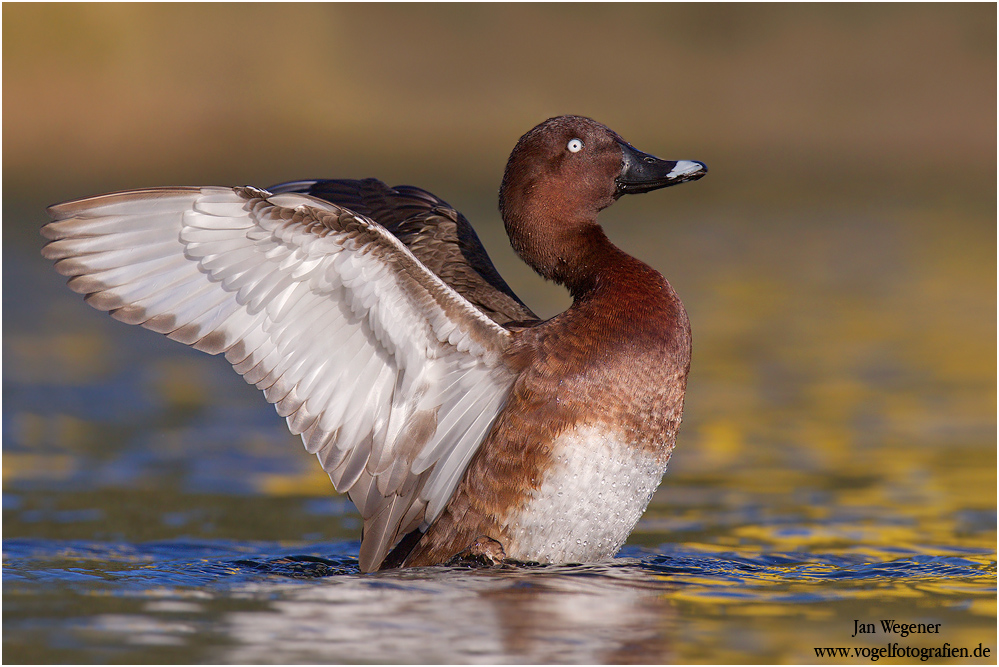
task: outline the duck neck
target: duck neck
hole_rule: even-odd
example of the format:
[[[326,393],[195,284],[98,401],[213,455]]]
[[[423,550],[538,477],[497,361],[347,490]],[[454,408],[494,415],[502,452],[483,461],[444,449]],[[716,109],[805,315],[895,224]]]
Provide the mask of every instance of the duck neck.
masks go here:
[[[611,242],[596,221],[594,215],[592,219],[574,221],[558,220],[545,220],[543,224],[534,219],[529,226],[514,218],[505,221],[514,249],[523,260],[544,278],[565,286],[576,300],[589,296],[599,284],[601,275],[612,265],[626,255]]]

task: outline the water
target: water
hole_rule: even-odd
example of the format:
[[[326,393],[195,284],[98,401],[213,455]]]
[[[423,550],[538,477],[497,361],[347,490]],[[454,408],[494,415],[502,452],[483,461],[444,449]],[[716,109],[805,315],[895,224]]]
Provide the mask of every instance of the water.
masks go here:
[[[558,663],[746,661],[778,662],[815,659],[810,645],[872,646],[880,642],[851,639],[857,612],[914,622],[940,623],[939,643],[911,635],[901,645],[924,646],[992,641],[987,590],[995,568],[978,554],[932,557],[900,551],[888,560],[806,553],[752,556],[669,546],[650,554],[634,547],[609,563],[573,566],[471,570],[431,568],[361,575],[356,572],[356,543],[311,544],[293,548],[277,543],[178,540],[137,544],[17,539],[5,541],[5,608],[19,612],[5,617],[5,649],[22,661],[80,660],[107,662],[381,662]]]
[[[667,478],[621,555],[608,562],[575,566],[471,570],[434,568],[361,575],[356,568],[360,520],[254,389],[242,383],[227,364],[88,309],[38,255],[38,205],[5,202],[3,261],[3,645],[6,662],[440,662],[449,663],[872,662],[871,651],[967,647],[968,658],[931,657],[930,662],[996,662],[995,213],[956,205],[788,211],[779,218],[750,211],[679,212],[670,225],[625,225],[642,207],[607,211],[610,237],[666,273],[688,306],[694,330],[694,356],[684,424]],[[565,301],[541,287],[504,253],[499,231],[486,226],[482,233],[504,275],[540,312],[551,313]],[[935,634],[885,634],[880,620],[940,626]],[[818,657],[816,648],[849,648],[848,656]],[[858,624],[870,623],[877,632],[854,634]],[[920,662],[914,655],[882,662]]]

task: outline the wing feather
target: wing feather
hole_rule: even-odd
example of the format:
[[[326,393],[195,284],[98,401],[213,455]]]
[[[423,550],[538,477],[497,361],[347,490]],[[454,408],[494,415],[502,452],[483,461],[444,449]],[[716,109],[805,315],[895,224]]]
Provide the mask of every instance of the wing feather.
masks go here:
[[[362,180],[311,180],[290,182],[271,187],[271,192],[308,194],[353,211],[377,222],[402,241],[424,265],[493,320],[502,324],[518,321],[536,321],[537,317],[516,296],[499,275],[472,227],[462,214],[436,196],[419,188],[403,185],[390,188],[380,181],[371,178]]]
[[[515,376],[502,359],[511,334],[432,273],[396,237],[372,220],[332,203],[295,193],[274,195],[252,188],[205,187],[140,190],[91,198],[51,207],[52,222],[42,232],[51,241],[42,252],[90,304],[121,320],[149,328],[212,354],[223,353],[245,380],[261,389],[310,452],[315,454],[337,488],[353,499],[365,521],[361,554],[361,569],[373,570],[401,537],[418,526],[430,524],[440,512],[504,403]]]

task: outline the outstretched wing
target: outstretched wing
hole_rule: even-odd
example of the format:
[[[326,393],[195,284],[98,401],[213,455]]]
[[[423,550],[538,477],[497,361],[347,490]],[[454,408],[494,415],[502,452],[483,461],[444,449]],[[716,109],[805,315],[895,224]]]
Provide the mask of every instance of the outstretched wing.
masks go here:
[[[326,470],[337,489],[348,494],[365,520],[360,559],[362,571],[374,570],[397,541],[413,529],[429,524],[440,512],[506,399],[514,377],[501,358],[511,335],[434,275],[395,236],[362,215],[303,194],[272,194],[254,188],[195,187],[138,190],[68,202],[48,209],[54,220],[42,229],[51,242],[42,251],[89,304],[126,323],[139,324],[211,354],[223,353],[245,380],[259,387]]]
[[[538,317],[520,300],[500,276],[471,225],[463,215],[441,199],[423,189],[404,185],[389,187],[376,178],[361,179],[309,180],[285,183],[268,188],[272,192],[296,192],[308,194],[363,215],[380,224],[401,240],[426,267],[498,324],[538,321]]]

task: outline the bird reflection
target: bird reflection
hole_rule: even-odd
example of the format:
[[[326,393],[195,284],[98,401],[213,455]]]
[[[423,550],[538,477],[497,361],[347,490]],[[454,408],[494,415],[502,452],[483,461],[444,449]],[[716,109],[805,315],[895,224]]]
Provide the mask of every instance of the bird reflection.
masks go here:
[[[247,593],[258,599],[267,587],[273,602],[264,610],[232,612],[223,623],[235,646],[223,657],[225,662],[411,662],[650,663],[674,662],[669,634],[673,612],[668,603],[669,584],[627,558],[609,562],[579,566],[498,568],[475,570],[425,568],[368,575],[328,577],[305,584],[281,582],[248,584]]]

